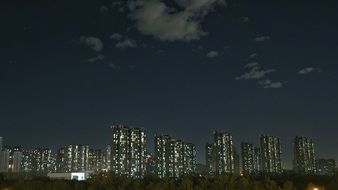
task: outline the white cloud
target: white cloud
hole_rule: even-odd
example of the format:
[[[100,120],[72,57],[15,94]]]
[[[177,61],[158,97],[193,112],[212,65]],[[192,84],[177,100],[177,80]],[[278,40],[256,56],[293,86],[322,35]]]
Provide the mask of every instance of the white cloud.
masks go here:
[[[117,40],[121,40],[123,37],[123,35],[118,33],[115,33],[111,35],[110,38],[110,39]]]
[[[100,54],[95,57],[90,58],[89,57],[88,62],[94,63],[98,61],[101,61],[105,59],[105,56],[101,54]]]
[[[252,59],[258,56],[258,54],[257,53],[253,53],[249,55],[249,58]]]
[[[133,0],[129,2],[128,6],[131,13],[131,18],[136,21],[136,27],[142,34],[151,35],[156,38],[165,41],[187,41],[196,40],[207,34],[206,32],[202,30],[200,23],[204,16],[206,16],[209,12],[213,10],[216,5],[225,5],[225,0],[178,0],[174,1],[184,10],[177,10],[171,7],[169,7],[161,0]]]
[[[137,45],[135,41],[130,39],[125,39],[125,40],[118,42],[115,46],[118,48],[133,48],[137,47]]]
[[[268,79],[265,80],[257,82],[264,88],[279,88],[283,87],[283,83],[281,82],[275,82]]]
[[[260,79],[265,77],[267,75],[265,74],[271,73],[276,71],[275,69],[261,70],[259,66],[254,66],[256,67],[252,67],[251,70],[238,77],[236,77],[236,80],[249,79]]]
[[[259,78],[258,84],[264,88],[280,88],[284,85],[283,84],[282,82],[278,82],[272,81],[271,80],[267,78],[267,74],[274,72],[276,72],[276,70],[274,69],[261,69],[260,64],[256,62],[253,62],[249,63],[244,66],[246,68],[250,70],[240,76],[239,76],[234,79],[239,80],[247,80],[251,79],[254,80],[258,80]]]
[[[211,51],[206,54],[206,56],[210,58],[214,58],[218,56],[219,56],[219,52],[217,51]]]
[[[246,68],[250,68],[257,67],[259,64],[256,62],[252,62],[245,65]]]
[[[256,42],[263,42],[271,39],[271,37],[269,36],[259,36],[261,37],[257,37],[253,40]]]
[[[321,72],[321,70],[317,68],[309,67],[301,69],[298,73],[303,75],[308,74],[314,72]]]
[[[81,43],[85,43],[88,46],[93,50],[97,52],[98,52],[102,50],[104,46],[101,40],[97,37],[90,37],[82,36],[80,39]]]

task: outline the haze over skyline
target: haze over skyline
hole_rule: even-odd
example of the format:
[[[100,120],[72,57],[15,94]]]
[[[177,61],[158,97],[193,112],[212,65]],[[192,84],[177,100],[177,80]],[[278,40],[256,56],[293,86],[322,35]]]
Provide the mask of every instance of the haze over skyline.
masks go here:
[[[259,146],[259,135],[268,134],[280,137],[283,145],[283,160],[287,168],[291,168],[292,150],[292,141],[297,134],[314,138],[317,156],[338,159],[338,154],[334,148],[338,143],[338,112],[338,90],[337,86],[338,38],[337,34],[338,2],[332,1],[319,4],[314,1],[277,0],[273,1],[227,0],[197,0],[193,3],[185,0],[121,1],[104,0],[94,1],[85,0],[55,1],[48,0],[31,3],[17,0],[0,2],[3,27],[0,33],[3,37],[0,76],[0,136],[4,137],[6,145],[20,145],[26,147],[49,147],[56,149],[66,144],[79,143],[102,148],[110,142],[110,124],[121,124],[147,129],[148,147],[152,150],[155,133],[166,134],[197,144],[198,161],[205,163],[204,144],[212,140],[214,130],[226,131],[233,134],[237,149],[241,141],[250,141]]]

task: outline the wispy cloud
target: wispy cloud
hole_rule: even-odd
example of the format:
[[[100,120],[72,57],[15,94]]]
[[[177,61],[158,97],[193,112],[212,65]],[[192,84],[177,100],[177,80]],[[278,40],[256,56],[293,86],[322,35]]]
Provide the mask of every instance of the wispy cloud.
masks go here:
[[[321,72],[321,69],[310,67],[306,67],[308,68],[304,68],[299,71],[298,74],[302,74],[303,75],[315,72]]]
[[[137,47],[137,45],[135,41],[130,39],[126,39],[117,43],[116,44],[115,46],[118,48],[133,48]]]
[[[246,63],[245,68],[251,68],[258,67],[259,66],[258,62],[252,62],[247,64]]]
[[[85,44],[91,48],[92,50],[97,52],[101,51],[104,47],[103,43],[100,38],[96,37],[89,37],[83,36],[80,38],[80,42]]]
[[[113,33],[110,37],[110,39],[117,40],[121,40],[123,37],[123,35],[119,33]]]
[[[263,42],[271,39],[271,37],[269,36],[261,36],[254,38],[254,41],[257,42]]]
[[[251,63],[246,65],[247,68],[250,68],[250,70],[242,75],[235,78],[236,80],[251,79],[260,79],[265,77],[267,75],[265,74],[271,73],[276,71],[275,69],[271,69],[263,70],[259,67],[257,63]]]
[[[95,57],[90,58],[89,57],[88,62],[94,63],[99,61],[103,61],[105,58],[105,56],[101,54],[99,54]]]
[[[210,58],[214,58],[219,56],[219,52],[217,51],[211,51],[207,53],[206,56]]]
[[[131,12],[131,17],[136,23],[137,30],[146,35],[150,35],[162,41],[190,41],[199,39],[207,34],[201,27],[201,20],[218,5],[225,6],[225,0],[176,0],[176,5],[182,9],[177,9],[170,7],[162,0],[131,0],[128,4],[129,9]]]
[[[280,88],[283,86],[283,82],[273,81],[269,79],[267,75],[270,73],[276,72],[276,69],[262,69],[258,62],[253,62],[249,63],[244,66],[245,68],[249,69],[247,72],[235,78],[237,80],[259,80],[257,83],[264,88]]]
[[[269,79],[265,79],[267,80],[259,81],[258,84],[259,84],[264,88],[279,88],[283,87],[283,83],[282,82],[278,82],[272,81]]]
[[[253,53],[249,55],[249,59],[252,59],[258,56],[258,54],[257,53]]]

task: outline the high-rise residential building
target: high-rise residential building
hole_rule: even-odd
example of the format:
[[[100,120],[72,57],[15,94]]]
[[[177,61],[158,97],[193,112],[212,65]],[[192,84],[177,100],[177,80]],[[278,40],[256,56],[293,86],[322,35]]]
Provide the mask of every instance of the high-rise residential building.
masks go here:
[[[317,175],[328,176],[334,176],[335,174],[336,163],[334,159],[317,159],[316,162],[316,173]]]
[[[183,143],[183,174],[186,175],[190,175],[194,173],[196,169],[196,148],[194,144],[190,143],[183,142],[182,145]]]
[[[57,153],[57,160],[56,158],[57,166],[57,171],[60,172],[80,172],[87,171],[88,169],[89,145],[67,145],[67,146],[60,148]]]
[[[22,158],[21,167],[23,172],[32,172],[32,151],[30,150],[23,150]]]
[[[66,152],[66,148],[64,147],[57,149],[56,158],[56,172],[71,172],[71,165],[69,159],[70,161],[68,154]]]
[[[255,147],[253,143],[246,142],[242,142],[241,145],[242,164],[243,175],[244,174],[249,175],[253,175],[258,174],[261,170],[261,164],[260,159],[261,161],[260,154],[260,149],[256,147]]]
[[[111,152],[110,153],[111,157],[110,162],[111,165],[110,170],[118,174],[125,175],[134,178],[142,178],[145,174],[145,165],[146,137],[145,130],[138,128],[131,128],[126,126],[120,125],[114,125],[111,127],[112,131]]]
[[[156,176],[156,166],[155,157],[153,153],[151,153],[147,152],[146,155],[146,175],[151,176]]]
[[[1,172],[8,173],[16,173],[21,172],[22,153],[22,149],[19,147],[5,147],[2,153],[2,159],[1,168]]]
[[[215,131],[214,134],[214,142],[211,144],[207,144],[206,148],[207,154],[207,166],[209,170],[209,174],[214,175],[231,174],[235,174],[236,172],[235,164],[236,164],[235,156],[235,152],[233,142],[233,138],[231,134],[229,133],[223,132],[219,132]]]
[[[214,173],[216,170],[216,168],[215,153],[216,155],[214,145],[213,143],[207,143],[205,147],[206,151],[206,169],[209,176],[213,176],[216,174]]]
[[[88,163],[88,170],[91,171],[98,172],[102,171],[103,161],[103,155],[101,150],[99,149],[90,149],[89,152]]]
[[[156,168],[155,175],[161,178],[166,177],[170,177],[177,178],[186,175],[191,175],[195,172],[196,162],[196,150],[194,144],[184,142],[184,141],[173,138],[168,135],[155,135],[155,162]]]
[[[293,164],[294,172],[298,174],[308,175],[309,174],[315,174],[316,167],[315,158],[314,141],[310,138],[298,136],[294,139],[294,157]]]
[[[279,138],[272,136],[270,136],[262,135],[260,140],[261,142],[261,150],[262,166],[262,170],[264,173],[275,174],[281,174],[282,172],[282,165],[281,156],[282,152],[281,147],[281,143]]]
[[[9,147],[5,147],[4,149],[3,147],[1,158],[0,169],[0,173],[5,173],[9,172],[9,167],[10,161],[9,163],[10,153],[10,149]]]
[[[108,171],[112,169],[110,169],[111,165],[111,146],[109,145],[104,149],[103,154],[103,163],[102,170],[104,171]]]
[[[242,164],[243,175],[244,174],[248,174],[250,175],[254,173],[254,145],[252,143],[242,142],[241,145]]]
[[[261,151],[259,147],[255,147],[254,150],[254,162],[253,160],[254,166],[254,173],[258,174],[262,172],[262,166]]]
[[[237,175],[240,175],[241,171],[240,170],[240,157],[237,151],[235,146],[233,147],[234,153],[234,171],[233,173]]]
[[[30,157],[31,162],[32,172],[39,173],[50,173],[55,171],[55,166],[53,163],[53,155],[51,149],[47,148],[37,148],[31,151],[30,150],[31,158]]]

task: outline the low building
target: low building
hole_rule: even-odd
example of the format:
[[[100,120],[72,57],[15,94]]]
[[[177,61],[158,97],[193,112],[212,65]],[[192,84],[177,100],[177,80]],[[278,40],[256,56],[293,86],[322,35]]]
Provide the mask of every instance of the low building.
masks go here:
[[[48,173],[47,175],[50,179],[61,180],[59,179],[64,180],[71,180],[84,181],[88,179],[90,175],[90,173],[88,172],[71,172],[69,173]]]

